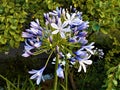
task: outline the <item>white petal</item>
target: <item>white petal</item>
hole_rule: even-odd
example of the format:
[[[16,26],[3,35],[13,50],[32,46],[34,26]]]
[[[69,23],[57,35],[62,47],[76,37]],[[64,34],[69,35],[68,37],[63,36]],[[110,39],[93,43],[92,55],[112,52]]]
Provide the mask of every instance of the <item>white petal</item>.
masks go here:
[[[60,66],[57,70],[57,76],[61,78],[64,78],[64,75],[63,70]]]
[[[71,32],[71,30],[68,26],[68,28],[62,29],[62,31],[67,32]]]
[[[91,49],[85,48],[85,49],[93,55],[94,53]]]
[[[39,75],[35,74],[31,76],[30,79],[34,79]]]
[[[51,23],[51,26],[56,29],[59,29],[57,25],[55,23]]]
[[[92,42],[90,45],[92,46],[95,42]]]
[[[58,19],[58,27],[61,27],[62,25],[61,19],[59,17]]]
[[[41,46],[41,42],[38,42],[33,45],[37,48]]]
[[[57,14],[58,13],[49,12],[50,15],[56,16]]]
[[[24,46],[24,47],[26,51],[31,51],[29,50],[34,49],[34,47],[30,46]]]
[[[82,66],[85,73],[86,73],[86,68],[85,64],[84,64],[81,62],[80,61],[81,66]]]
[[[72,23],[74,25],[79,25],[83,23],[83,21],[78,18],[77,18],[73,20]]]
[[[76,62],[69,62],[73,65],[75,65]]]
[[[61,37],[62,38],[66,38],[65,34],[62,32],[60,33]]]
[[[66,27],[68,25],[68,21],[66,21],[62,24],[62,28]]]
[[[56,57],[55,58],[54,56],[53,61],[56,61]]]
[[[39,20],[37,19],[36,20],[36,21],[39,25]]]
[[[38,29],[32,28],[30,28],[32,32],[32,33],[37,34],[38,33]]]
[[[64,16],[65,12],[65,9],[62,9],[62,13]]]
[[[66,13],[67,18],[70,19],[70,14],[68,13]]]
[[[31,55],[26,52],[21,55],[24,57],[29,57]]]
[[[56,34],[60,31],[58,30],[56,30],[52,32],[52,34]]]
[[[81,72],[82,68],[80,64],[78,71],[79,72]]]
[[[87,53],[86,56],[82,59],[87,60],[92,56],[90,54],[89,57]]]
[[[66,55],[68,59],[71,58],[71,54],[69,53]]]
[[[55,64],[55,62],[51,62],[51,64]]]
[[[61,62],[64,67],[66,63],[65,61],[64,61]]]
[[[76,13],[73,13],[71,17],[71,19],[72,21],[75,17]]]
[[[33,70],[28,72],[29,74],[33,74],[38,72],[38,70]]]
[[[27,38],[33,37],[33,35],[26,32],[22,32],[22,37]]]
[[[41,77],[38,77],[36,83],[38,86],[41,81]]]
[[[38,24],[36,22],[32,21],[31,24],[32,27],[38,27]]]
[[[92,64],[92,60],[83,60],[84,63],[88,65],[91,65]]]

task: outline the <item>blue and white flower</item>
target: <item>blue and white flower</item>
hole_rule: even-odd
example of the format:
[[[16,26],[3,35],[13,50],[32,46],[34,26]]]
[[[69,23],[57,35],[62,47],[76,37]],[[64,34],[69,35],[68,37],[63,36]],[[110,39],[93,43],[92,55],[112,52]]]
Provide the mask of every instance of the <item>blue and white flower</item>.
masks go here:
[[[45,68],[44,66],[42,69],[38,70],[34,70],[27,72],[30,74],[34,74],[29,78],[31,79],[35,79],[36,80],[36,84],[39,85],[41,81],[41,78],[44,82],[44,79],[42,75]]]
[[[79,50],[84,50],[84,49],[88,51],[89,53],[94,54],[94,51],[92,49],[96,46],[93,46],[94,42],[93,42],[90,44],[85,46],[81,46],[83,47]]]
[[[78,61],[80,66],[79,67],[78,71],[79,73],[82,69],[82,67],[85,73],[86,71],[86,67],[87,65],[91,65],[92,64],[92,60],[89,60],[91,56],[91,55],[86,52],[87,51],[81,51],[79,50],[75,52],[75,56],[76,55],[73,59],[70,60],[75,60],[72,62]]]
[[[51,25],[55,30],[51,33],[54,34],[60,33],[61,38],[66,38],[65,33],[67,32],[71,32],[71,31],[70,27],[66,27],[68,24],[64,22],[63,25],[60,18],[58,18],[58,23],[57,24],[53,23],[51,23]]]
[[[50,51],[52,51],[58,54],[59,55],[58,64],[58,69],[56,70],[57,76],[64,79],[64,68],[67,62],[66,60],[69,60],[69,66],[71,67],[77,63],[79,64],[78,72],[79,72],[83,69],[84,72],[86,72],[87,65],[91,65],[92,64],[92,60],[90,60],[91,55],[92,55],[96,52],[93,50],[94,46],[94,42],[90,43],[92,44],[86,44],[88,43],[87,36],[87,32],[86,30],[89,26],[89,22],[87,21],[83,21],[82,16],[82,12],[77,11],[75,8],[70,7],[70,11],[66,9],[57,7],[56,10],[51,11],[53,12],[44,13],[45,23],[45,25],[43,25],[47,27],[42,28],[40,24],[38,19],[37,19],[34,21],[30,22],[30,28],[25,30],[26,31],[22,32],[22,37],[25,38],[24,54],[22,54],[22,56],[27,57],[34,54],[33,50],[34,51],[37,49],[39,53],[47,52],[51,52],[51,53],[46,62],[45,67],[39,70],[35,70],[29,71],[30,74],[34,74],[29,78],[31,79],[35,79],[38,86],[42,79],[44,81],[43,77],[42,75],[45,68],[48,63],[49,59],[50,59],[52,54],[54,54]],[[52,64],[55,64],[56,62],[56,56],[53,60]],[[75,50],[79,48],[79,50],[75,51]],[[102,55],[103,55],[103,53],[99,53]],[[101,52],[100,50],[99,52]]]
[[[76,17],[76,13],[74,13],[71,15],[68,13],[66,13],[66,18],[65,19],[66,21],[64,22],[70,25],[75,25],[75,26],[79,25],[83,23],[83,21],[78,18],[80,17]]]
[[[59,64],[58,67],[58,68],[56,72],[57,72],[57,76],[64,79],[64,73],[62,68]]]

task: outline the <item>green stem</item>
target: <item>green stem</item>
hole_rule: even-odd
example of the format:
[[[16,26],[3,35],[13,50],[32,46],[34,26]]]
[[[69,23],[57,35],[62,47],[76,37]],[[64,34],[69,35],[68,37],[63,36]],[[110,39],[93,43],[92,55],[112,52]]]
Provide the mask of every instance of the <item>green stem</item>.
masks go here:
[[[56,71],[58,67],[59,55],[57,53],[56,57],[56,61],[55,68],[55,72],[54,85],[54,90],[57,90],[57,85],[58,79]]]
[[[52,55],[54,50],[52,50],[46,62],[45,67],[46,67],[50,59],[51,55]]]
[[[66,55],[65,57],[66,61],[65,70],[65,85],[66,89],[64,90],[68,90],[68,60],[66,59]]]

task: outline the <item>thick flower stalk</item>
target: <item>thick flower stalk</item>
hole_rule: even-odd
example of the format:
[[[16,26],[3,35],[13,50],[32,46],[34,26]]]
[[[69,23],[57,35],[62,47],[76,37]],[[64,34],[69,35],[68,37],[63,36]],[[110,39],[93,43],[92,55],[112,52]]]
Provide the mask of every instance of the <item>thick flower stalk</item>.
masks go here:
[[[87,21],[83,21],[82,17],[82,13],[78,11],[74,8],[70,8],[70,11],[66,9],[62,8],[56,8],[56,10],[51,11],[53,12],[44,13],[45,22],[44,26],[41,26],[38,19],[35,20],[37,21],[32,21],[30,24],[30,28],[25,30],[22,34],[22,38],[23,36],[25,39],[25,44],[24,48],[25,48],[24,52],[22,55],[22,56],[27,57],[31,55],[34,55],[39,54],[45,52],[50,53],[52,50],[56,55],[57,57],[54,58],[54,62],[51,63],[56,64],[56,75],[61,78],[67,78],[69,67],[75,67],[73,66],[77,63],[79,63],[78,72],[79,72],[83,69],[84,72],[86,72],[87,65],[91,65],[92,64],[92,60],[90,60],[91,55],[94,55],[94,50],[93,52],[94,46],[94,42],[90,43],[88,41],[86,38],[87,36],[87,29],[89,26],[89,22]],[[48,58],[46,65],[45,66],[45,67],[39,70],[37,70],[29,71],[30,74],[34,74],[31,78],[31,79],[35,79],[37,80],[36,83],[39,84],[41,80],[43,72],[49,60]],[[57,90],[55,86],[54,90]],[[57,79],[55,76],[56,80],[54,81],[57,81]],[[65,70],[68,70],[68,71],[65,72]],[[50,58],[51,54],[49,57]],[[65,76],[63,75],[66,74]],[[67,89],[67,84],[66,87]],[[67,64],[67,68],[66,66]]]

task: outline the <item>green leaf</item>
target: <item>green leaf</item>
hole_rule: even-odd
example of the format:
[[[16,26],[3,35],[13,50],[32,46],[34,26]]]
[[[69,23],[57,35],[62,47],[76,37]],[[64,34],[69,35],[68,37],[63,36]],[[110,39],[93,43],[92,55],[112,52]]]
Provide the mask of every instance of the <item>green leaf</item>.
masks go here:
[[[10,46],[13,47],[14,47],[14,40],[12,38],[10,41]]]
[[[2,23],[5,19],[5,16],[0,16],[0,20]]]
[[[24,23],[25,21],[25,19],[21,19],[20,22],[20,23]]]
[[[15,26],[11,25],[10,27],[11,29],[16,30],[18,28]]]
[[[119,81],[120,79],[120,73],[119,75]]]
[[[4,8],[2,7],[0,7],[0,13],[1,15],[4,11]]]
[[[116,87],[118,84],[117,80],[114,79],[113,82],[113,83]]]
[[[2,43],[0,44],[6,44],[7,40],[3,38],[2,38],[0,42]]]
[[[102,12],[99,14],[101,18],[104,18],[106,16],[104,14],[106,13]]]
[[[92,29],[95,31],[99,31],[100,27],[100,25],[96,23],[95,22],[92,26]]]
[[[108,34],[108,32],[102,29],[101,28],[101,32],[104,34]]]
[[[15,32],[13,31],[9,31],[10,35],[14,36],[15,34]]]

